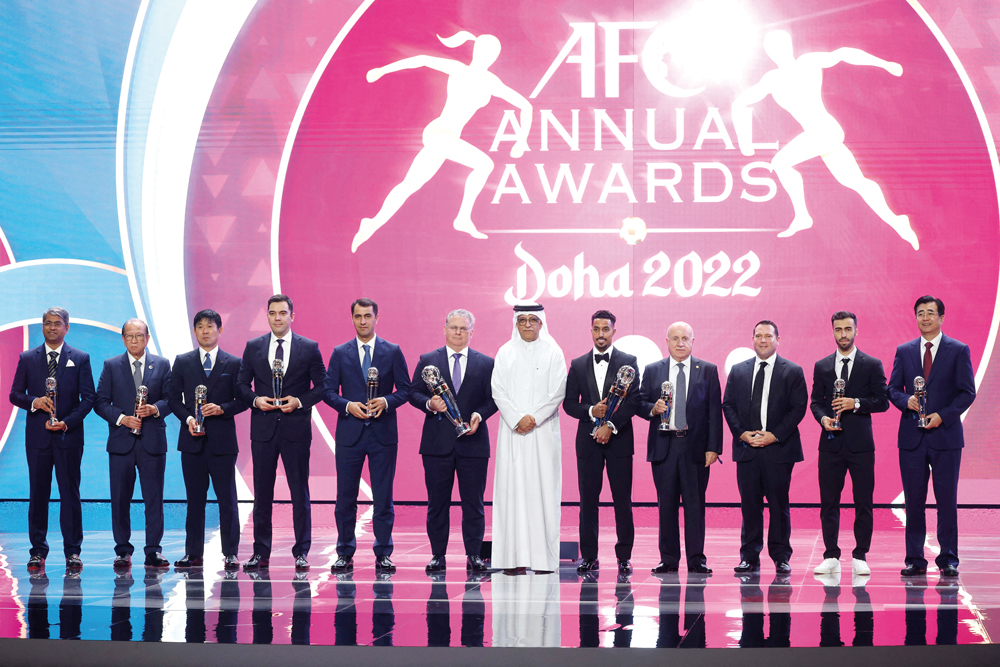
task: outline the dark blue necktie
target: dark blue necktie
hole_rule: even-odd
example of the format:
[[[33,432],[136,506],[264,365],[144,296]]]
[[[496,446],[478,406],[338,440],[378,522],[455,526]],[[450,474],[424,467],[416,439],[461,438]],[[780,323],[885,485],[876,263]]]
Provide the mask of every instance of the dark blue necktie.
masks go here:
[[[203,365],[204,371],[206,376],[210,375],[212,370],[211,353],[206,353]]]

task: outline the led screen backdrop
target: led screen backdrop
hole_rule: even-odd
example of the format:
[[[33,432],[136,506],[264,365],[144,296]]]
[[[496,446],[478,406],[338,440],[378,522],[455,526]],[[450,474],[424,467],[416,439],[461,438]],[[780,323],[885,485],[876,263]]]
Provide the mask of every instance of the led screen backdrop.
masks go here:
[[[0,342],[0,382],[9,383],[19,351],[40,344],[39,315],[51,303],[67,306],[73,319],[69,341],[99,361],[122,350],[117,328],[134,313],[149,320],[158,352],[170,358],[191,348],[190,315],[206,306],[224,314],[223,348],[238,355],[247,339],[267,332],[264,303],[276,291],[295,299],[294,331],[319,341],[324,354],[354,335],[348,305],[360,295],[380,302],[379,335],[402,346],[412,371],[419,354],[443,345],[443,318],[451,308],[467,308],[477,315],[473,347],[491,355],[511,336],[511,303],[533,299],[545,304],[550,330],[568,359],[589,352],[589,315],[603,307],[617,314],[618,344],[647,363],[663,358],[668,324],[687,320],[695,330],[694,354],[725,369],[750,355],[752,324],[765,317],[780,325],[779,353],[806,369],[834,350],[829,317],[837,309],[853,310],[859,316],[858,346],[891,368],[895,346],[917,335],[911,304],[928,291],[946,301],[945,333],[970,344],[980,394],[967,416],[961,502],[999,502],[1000,459],[992,445],[1000,396],[994,350],[1000,253],[996,151],[991,128],[1000,117],[1000,11],[974,2],[675,1],[620,3],[576,1],[518,2],[378,0],[367,2],[233,0],[226,2],[145,0],[101,3],[3,4],[0,82],[0,185],[7,302]],[[425,499],[418,449],[421,413],[401,410],[397,500]],[[322,405],[313,416],[312,498],[334,498],[334,412]],[[901,495],[894,438],[899,412],[876,415],[877,502],[893,502]],[[0,473],[8,497],[25,497],[22,418],[7,405]],[[105,425],[89,418],[84,498],[107,498]],[[809,414],[801,426],[806,456],[793,475],[792,501],[818,502],[815,466],[819,427]],[[577,500],[572,421],[563,416],[564,501]],[[644,456],[645,422],[637,418],[636,501],[656,498]],[[713,467],[710,501],[737,502],[734,464]],[[183,498],[179,459],[168,460],[168,497]],[[238,465],[248,487],[253,473],[247,445]]]

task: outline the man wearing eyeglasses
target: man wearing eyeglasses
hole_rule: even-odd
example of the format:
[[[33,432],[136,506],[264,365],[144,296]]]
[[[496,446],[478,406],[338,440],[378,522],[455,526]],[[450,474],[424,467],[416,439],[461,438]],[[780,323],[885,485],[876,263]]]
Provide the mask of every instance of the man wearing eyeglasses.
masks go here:
[[[490,382],[494,365],[493,358],[471,349],[469,344],[473,334],[475,318],[471,312],[458,308],[447,315],[444,330],[446,345],[421,356],[412,378],[409,403],[425,413],[420,448],[428,497],[427,531],[433,556],[425,568],[428,573],[445,570],[450,525],[449,516],[454,481],[457,477],[462,507],[462,530],[467,570],[484,572],[487,568],[480,555],[485,529],[484,497],[490,451],[489,430],[484,422],[498,410],[491,396]],[[460,437],[449,418],[448,406],[442,395],[433,393],[422,377],[427,366],[436,367],[452,395],[460,417],[472,429]]]

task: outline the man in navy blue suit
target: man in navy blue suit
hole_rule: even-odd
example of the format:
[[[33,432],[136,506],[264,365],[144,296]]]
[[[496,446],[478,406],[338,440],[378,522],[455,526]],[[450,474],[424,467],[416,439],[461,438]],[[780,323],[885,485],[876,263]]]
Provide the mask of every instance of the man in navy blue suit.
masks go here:
[[[163,492],[167,446],[164,419],[169,414],[168,397],[171,374],[169,360],[149,353],[146,348],[150,338],[147,325],[141,320],[133,318],[125,323],[121,333],[127,352],[106,360],[98,383],[95,410],[109,425],[108,443],[112,521],[116,557],[114,563],[115,568],[129,568],[134,547],[129,541],[131,534],[130,509],[137,469],[145,508],[145,566],[168,567],[170,563],[163,557],[160,543],[164,531]],[[146,403],[137,407],[137,391],[141,385],[147,388]],[[134,434],[133,429],[142,429],[139,435]]]
[[[889,399],[901,412],[898,434],[899,457],[906,515],[905,540],[906,547],[905,566],[901,572],[904,577],[926,574],[927,562],[923,554],[926,528],[925,510],[928,481],[933,470],[933,486],[937,509],[937,536],[941,551],[935,560],[943,577],[958,577],[957,489],[964,436],[961,417],[977,396],[969,346],[943,334],[941,330],[945,312],[944,301],[928,295],[919,298],[913,307],[921,337],[898,346],[888,386]],[[914,380],[918,375],[925,380],[927,425],[924,429],[918,426],[920,404],[914,393]]]
[[[733,365],[729,374],[722,404],[723,413],[733,436],[733,458],[737,463],[737,478],[741,499],[742,524],[740,562],[734,569],[739,575],[759,571],[759,556],[764,544],[763,521],[763,501],[767,499],[770,518],[767,540],[769,554],[779,575],[791,573],[789,490],[794,463],[804,460],[798,426],[807,411],[808,397],[803,371],[800,366],[775,354],[780,340],[776,323],[763,319],[754,328],[753,343],[756,355],[747,361]]]
[[[462,508],[462,532],[468,570],[481,571],[488,570],[480,555],[485,529],[484,497],[490,451],[489,431],[485,421],[497,411],[490,384],[493,370],[493,359],[468,347],[474,332],[474,315],[467,310],[457,309],[447,315],[444,330],[446,345],[421,356],[412,378],[409,402],[425,414],[420,447],[428,496],[427,530],[433,557],[426,567],[427,572],[436,572],[445,569],[450,526],[449,517],[454,480],[457,476]],[[439,396],[433,395],[421,375],[427,366],[436,366],[455,398],[462,417],[473,430],[458,438],[455,428],[448,419],[445,401]]]
[[[84,442],[84,419],[93,407],[96,398],[89,355],[65,344],[64,339],[69,330],[69,315],[65,309],[53,307],[43,314],[42,328],[45,344],[20,354],[10,393],[11,403],[27,411],[25,429],[25,444],[29,475],[29,497],[28,520],[31,547],[28,570],[42,569],[48,553],[47,534],[52,474],[54,468],[60,496],[60,524],[63,537],[67,568],[78,569],[83,566],[79,556],[83,538],[81,501],[80,496],[81,464]],[[54,402],[46,396],[45,381],[50,377],[55,377],[57,394]],[[54,417],[56,423],[50,423],[50,416]]]
[[[214,310],[204,309],[195,314],[193,331],[199,348],[177,356],[173,366],[169,397],[170,410],[181,422],[178,442],[187,497],[186,544],[184,557],[174,563],[176,567],[198,567],[203,565],[205,529],[205,511],[209,481],[214,487],[219,507],[221,544],[226,570],[238,569],[239,563],[237,557],[240,534],[235,473],[238,448],[235,416],[249,407],[235,396],[241,360],[219,348],[219,339],[223,331],[221,316]],[[200,433],[195,430],[196,414],[196,391],[198,386],[205,387],[205,404],[201,406],[204,430]]]
[[[288,296],[277,294],[268,299],[267,314],[271,332],[247,342],[243,355],[236,389],[238,398],[251,408],[251,450],[253,463],[254,505],[253,511],[254,529],[253,554],[243,567],[250,571],[268,567],[272,548],[272,508],[278,458],[282,460],[293,507],[293,524],[295,540],[292,550],[296,569],[302,571],[309,569],[307,557],[311,544],[311,508],[308,481],[312,432],[311,423],[312,408],[322,397],[324,367],[318,343],[290,331],[294,316],[293,303]],[[283,369],[282,397],[273,396],[273,371],[276,360],[281,360]]]
[[[371,299],[361,298],[352,302],[351,311],[357,337],[333,349],[324,387],[324,401],[337,412],[336,443],[337,495],[335,515],[338,530],[337,559],[331,568],[335,572],[353,569],[353,556],[356,550],[355,530],[359,489],[364,460],[368,459],[373,499],[373,524],[376,571],[391,572],[396,569],[390,557],[393,549],[391,534],[394,520],[393,485],[398,443],[396,411],[406,403],[410,389],[410,380],[405,359],[399,347],[375,335],[379,306]],[[366,381],[370,367],[378,370],[377,396],[368,402]]]

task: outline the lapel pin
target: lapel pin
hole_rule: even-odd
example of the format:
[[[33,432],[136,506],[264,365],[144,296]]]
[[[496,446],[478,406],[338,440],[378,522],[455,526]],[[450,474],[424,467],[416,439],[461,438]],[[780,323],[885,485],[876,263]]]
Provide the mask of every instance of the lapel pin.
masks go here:
[[[153,365],[151,363],[148,367],[149,370],[152,370],[153,369]]]

